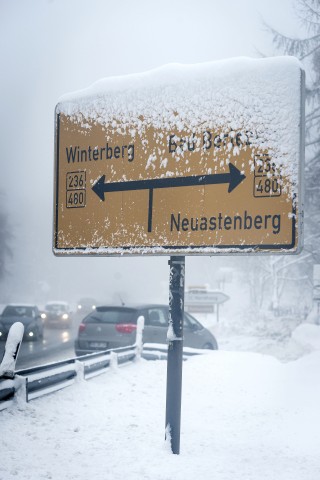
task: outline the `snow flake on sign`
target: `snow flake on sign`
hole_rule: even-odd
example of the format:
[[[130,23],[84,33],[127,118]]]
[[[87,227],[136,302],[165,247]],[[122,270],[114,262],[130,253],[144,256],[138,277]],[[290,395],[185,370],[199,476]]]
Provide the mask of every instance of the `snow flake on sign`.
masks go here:
[[[154,154],[151,154],[148,158],[146,166],[146,169],[149,169],[151,167],[154,171],[155,167],[155,161],[157,160],[157,156],[153,153]]]
[[[168,163],[168,159],[167,158],[163,158],[161,161],[160,166],[162,168],[166,168]]]

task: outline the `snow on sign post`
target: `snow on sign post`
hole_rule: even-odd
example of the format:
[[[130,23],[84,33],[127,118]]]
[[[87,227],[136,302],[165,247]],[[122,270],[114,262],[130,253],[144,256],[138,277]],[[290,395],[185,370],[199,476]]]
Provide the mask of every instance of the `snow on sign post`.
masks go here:
[[[147,73],[111,78],[98,82],[88,89],[64,96],[56,107],[55,178],[55,201],[53,250],[56,255],[80,254],[87,255],[170,255],[170,267],[166,431],[173,453],[180,452],[180,433],[185,255],[196,254],[212,255],[222,253],[297,253],[302,246],[300,189],[301,161],[303,157],[304,74],[298,61],[290,56],[270,59],[236,59],[191,66],[169,65]]]
[[[304,76],[298,61],[290,56],[267,59],[235,59],[191,66],[169,65],[150,72],[101,80],[89,88],[63,97],[56,108],[54,251],[55,255],[70,254],[124,255],[129,254],[170,254],[174,255],[265,252],[276,253],[297,253],[302,245],[301,231],[300,172],[303,153],[303,94]]]

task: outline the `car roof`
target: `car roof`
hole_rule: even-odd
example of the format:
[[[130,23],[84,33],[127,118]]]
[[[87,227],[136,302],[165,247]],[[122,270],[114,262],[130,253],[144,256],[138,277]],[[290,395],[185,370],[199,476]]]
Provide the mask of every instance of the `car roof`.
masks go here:
[[[130,303],[122,305],[116,304],[100,304],[96,307],[99,309],[100,308],[115,308],[119,309],[124,308],[124,309],[128,308],[136,310],[140,310],[148,308],[164,308],[162,307],[168,308],[168,305],[155,303],[145,304],[139,304]]]
[[[69,305],[68,302],[64,301],[49,301],[45,304],[48,305],[58,305],[56,304],[63,305]]]
[[[4,308],[9,307],[28,307],[37,308],[39,307],[35,304],[25,303],[9,303],[11,304],[7,304]]]

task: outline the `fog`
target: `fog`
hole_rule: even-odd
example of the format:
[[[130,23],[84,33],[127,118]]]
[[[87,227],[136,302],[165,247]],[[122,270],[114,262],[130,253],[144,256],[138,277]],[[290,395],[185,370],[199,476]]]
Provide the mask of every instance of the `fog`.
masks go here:
[[[298,27],[290,0],[231,0],[224,2],[216,0],[151,1],[69,0],[0,0],[1,104],[1,173],[0,178],[1,210],[8,215],[12,237],[10,243],[12,254],[1,288],[0,303],[11,301],[34,301],[41,303],[51,299],[75,301],[82,296],[92,296],[101,301],[115,301],[120,298],[130,301],[168,301],[168,257],[109,258],[105,257],[57,258],[52,254],[54,149],[54,108],[62,94],[87,87],[100,78],[143,71],[171,62],[195,63],[239,56],[258,56],[260,52],[270,55],[274,54],[271,35],[265,29],[263,21],[289,35],[297,34]],[[186,261],[186,285],[210,283],[213,287],[221,268],[232,266],[232,257],[188,257]]]

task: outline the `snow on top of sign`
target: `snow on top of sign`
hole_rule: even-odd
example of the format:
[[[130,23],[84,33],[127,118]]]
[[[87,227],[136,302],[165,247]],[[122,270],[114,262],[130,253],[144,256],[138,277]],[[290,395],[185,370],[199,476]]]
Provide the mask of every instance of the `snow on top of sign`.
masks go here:
[[[165,92],[170,94],[170,88],[178,87],[180,91],[185,88],[196,87],[201,90],[202,86],[207,87],[206,82],[212,84],[210,90],[219,88],[222,92],[227,90],[237,94],[240,99],[246,100],[245,95],[252,97],[254,93],[249,87],[254,85],[259,93],[260,88],[266,84],[271,84],[272,96],[279,96],[279,92],[274,91],[274,87],[286,84],[291,88],[296,79],[296,70],[304,68],[297,58],[289,56],[276,57],[257,59],[242,57],[190,65],[186,64],[168,64],[146,72],[105,78],[97,81],[87,88],[63,95],[58,101],[76,103],[84,105],[87,101],[91,102],[94,97],[102,98],[122,93],[133,97],[144,88],[142,96],[144,100],[146,93],[167,87]],[[169,94],[166,99],[169,103],[171,99]],[[172,91],[175,97],[177,91]],[[153,99],[155,104],[157,99]],[[121,107],[120,103],[116,106]],[[191,97],[189,100],[193,103]],[[97,102],[94,107],[98,106]]]
[[[56,112],[72,116],[84,127],[90,128],[90,120],[109,127],[124,129],[129,128],[132,135],[144,133],[147,125],[170,132],[173,128],[178,132],[188,130],[196,133],[204,124],[207,129],[214,128],[222,133],[238,132],[246,132],[253,147],[268,149],[276,163],[283,166],[295,185],[297,181],[297,167],[300,148],[299,141],[300,117],[300,74],[301,64],[296,58],[287,56],[260,59],[238,58],[193,65],[170,64],[144,73],[102,79],[86,89],[65,95],[61,98]],[[239,149],[237,145],[230,145],[233,155],[237,155]]]

